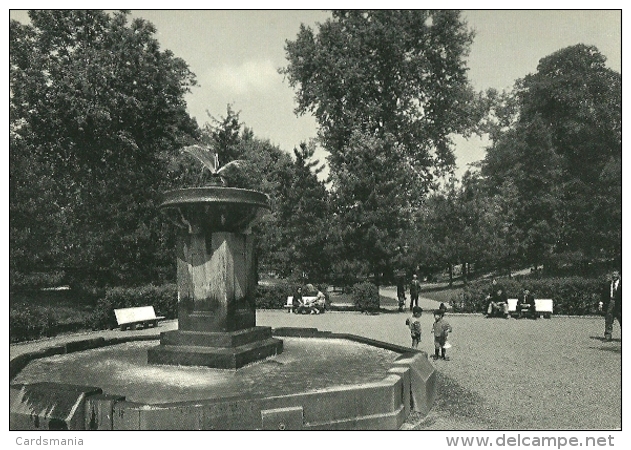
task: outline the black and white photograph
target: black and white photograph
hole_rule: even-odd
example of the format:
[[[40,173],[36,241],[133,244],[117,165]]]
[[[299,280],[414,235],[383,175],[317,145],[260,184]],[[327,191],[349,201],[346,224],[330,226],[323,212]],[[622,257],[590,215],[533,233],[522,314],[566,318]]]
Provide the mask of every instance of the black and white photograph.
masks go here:
[[[303,8],[232,9],[238,2],[223,9],[113,9],[9,9],[9,444],[15,448],[26,446],[182,445],[185,436],[201,444],[199,431],[239,431],[231,445],[308,445],[415,445],[432,447],[620,447],[624,446],[622,364],[622,8],[605,2],[591,9],[451,9],[449,4],[408,4],[446,9],[325,9],[308,1]],[[222,432],[209,439],[233,439]],[[308,435],[279,431],[317,431]]]

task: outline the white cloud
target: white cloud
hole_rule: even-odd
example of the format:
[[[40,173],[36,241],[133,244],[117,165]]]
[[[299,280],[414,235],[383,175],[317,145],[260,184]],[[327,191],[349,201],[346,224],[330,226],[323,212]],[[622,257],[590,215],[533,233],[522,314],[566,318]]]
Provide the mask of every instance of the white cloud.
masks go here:
[[[208,81],[200,80],[203,85],[208,85],[215,89],[221,90],[228,93],[240,95],[267,90],[279,84],[281,77],[277,72],[276,68],[269,59],[264,61],[247,61],[240,65],[236,66],[223,66],[210,72]]]

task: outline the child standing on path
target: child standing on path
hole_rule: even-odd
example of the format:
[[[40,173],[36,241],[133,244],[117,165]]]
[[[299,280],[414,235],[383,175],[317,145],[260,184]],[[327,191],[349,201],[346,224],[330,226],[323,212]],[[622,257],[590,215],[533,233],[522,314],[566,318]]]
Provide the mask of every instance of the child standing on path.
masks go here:
[[[406,300],[405,295],[405,289],[403,277],[400,277],[397,282],[397,295],[399,310],[401,313],[404,309]]]
[[[411,300],[410,306],[410,310],[414,310],[413,309],[414,306],[418,306],[418,302],[420,289],[420,283],[416,274],[415,273],[409,287]]]
[[[417,348],[421,340],[421,329],[420,318],[422,315],[422,311],[423,311],[421,307],[415,306],[413,309],[413,315],[406,320],[406,324],[409,328],[411,333],[412,343],[412,348]]]
[[[444,313],[443,309],[439,309],[433,312],[435,321],[432,327],[432,331],[434,338],[435,353],[433,357],[434,360],[441,358],[447,361],[450,359],[446,355],[446,347],[448,335],[452,330],[451,326],[449,324],[444,318]]]

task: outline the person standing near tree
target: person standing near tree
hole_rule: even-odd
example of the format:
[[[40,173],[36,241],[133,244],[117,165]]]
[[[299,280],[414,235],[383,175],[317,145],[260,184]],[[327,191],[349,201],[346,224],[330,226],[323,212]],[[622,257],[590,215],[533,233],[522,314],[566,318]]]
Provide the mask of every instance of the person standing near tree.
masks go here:
[[[418,306],[418,301],[420,290],[420,282],[416,274],[414,274],[409,288],[411,300],[410,309],[412,311],[414,306]]]
[[[617,319],[621,327],[622,314],[621,295],[622,290],[620,273],[617,269],[611,272],[611,278],[603,287],[601,295],[603,297],[599,303],[599,311],[604,311],[605,315],[605,330],[604,335],[606,341],[611,341],[614,319]]]

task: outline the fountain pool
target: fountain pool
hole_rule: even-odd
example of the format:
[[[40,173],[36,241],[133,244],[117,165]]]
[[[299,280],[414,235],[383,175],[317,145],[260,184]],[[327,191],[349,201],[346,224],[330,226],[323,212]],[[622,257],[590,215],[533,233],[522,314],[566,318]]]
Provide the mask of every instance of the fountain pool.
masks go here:
[[[101,387],[104,393],[122,395],[128,401],[154,404],[245,396],[266,396],[283,395],[377,381],[383,379],[388,369],[399,354],[392,351],[340,339],[284,338],[285,352],[269,359],[248,365],[238,370],[217,369],[197,366],[176,366],[152,365],[147,363],[147,350],[155,345],[155,341],[132,342],[81,352],[52,356],[32,361],[14,378],[14,383],[35,383],[44,381]]]

